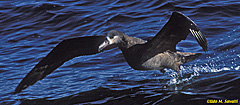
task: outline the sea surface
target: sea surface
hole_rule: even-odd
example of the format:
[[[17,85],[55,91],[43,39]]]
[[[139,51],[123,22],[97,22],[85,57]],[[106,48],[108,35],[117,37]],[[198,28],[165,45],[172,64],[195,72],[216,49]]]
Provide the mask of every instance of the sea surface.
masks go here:
[[[97,104],[118,105],[173,105],[191,105],[208,104],[206,100],[232,100],[236,99],[240,100],[240,0],[96,0],[94,1],[88,0],[6,0],[0,0],[0,105],[33,105],[37,104],[44,105],[73,105]],[[193,52],[204,53],[199,58],[182,66],[182,78],[176,78],[176,72],[167,68],[165,75],[158,70],[140,71],[132,69],[125,60],[120,50],[116,48],[97,54],[77,57],[67,62],[57,69],[47,77],[17,94],[12,94],[17,86],[30,70],[60,42],[65,39],[77,37],[104,35],[111,30],[119,30],[130,36],[146,39],[154,36],[163,26],[167,22],[173,11],[177,11],[181,12],[192,19],[206,36],[209,46],[209,51],[205,53],[197,43],[191,34],[183,41],[177,45],[177,50],[187,52]]]

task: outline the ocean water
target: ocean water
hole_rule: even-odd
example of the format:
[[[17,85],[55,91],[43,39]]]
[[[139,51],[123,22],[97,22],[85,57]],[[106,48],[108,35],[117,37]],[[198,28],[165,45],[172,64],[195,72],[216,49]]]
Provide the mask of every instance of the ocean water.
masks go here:
[[[60,0],[56,1],[52,0],[0,0],[0,7],[0,104],[3,105],[15,104],[30,105],[40,104],[45,105],[49,104],[64,105],[104,104],[113,105],[124,105],[173,104],[177,105],[198,104],[207,104],[207,100],[211,99],[222,100],[228,99],[229,100],[240,99],[240,42],[240,4],[239,0],[230,0],[226,1],[212,0],[126,0],[98,0],[94,1],[84,0]],[[159,70],[141,71],[132,69],[126,62],[120,50],[116,48],[94,55],[77,57],[67,62],[60,67],[47,77],[17,94],[12,94],[17,86],[27,73],[61,41],[69,38],[100,35],[104,35],[111,30],[119,30],[129,35],[145,39],[149,37],[153,37],[163,26],[168,20],[173,11],[178,11],[190,17],[199,27],[205,35],[208,41],[209,47],[209,51],[205,53],[190,34],[186,40],[178,44],[177,50],[187,52],[199,52],[204,54],[199,58],[182,66],[182,78],[176,79],[174,70],[169,70],[163,75]]]

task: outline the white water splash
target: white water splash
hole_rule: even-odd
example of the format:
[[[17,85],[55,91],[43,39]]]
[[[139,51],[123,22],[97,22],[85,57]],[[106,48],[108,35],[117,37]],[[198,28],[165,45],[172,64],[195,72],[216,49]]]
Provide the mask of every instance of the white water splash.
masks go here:
[[[187,83],[192,80],[193,80],[193,78],[200,76],[201,73],[213,73],[225,71],[234,70],[239,70],[240,68],[240,66],[232,67],[228,67],[216,68],[209,66],[206,64],[208,66],[203,66],[185,67],[181,66],[181,70],[180,75],[181,73],[180,79],[177,75],[177,72],[173,71],[168,73],[168,75],[173,78],[171,78],[168,83],[170,86],[173,85],[177,85],[185,83]],[[179,90],[179,88],[175,88],[175,90]],[[185,76],[186,75],[188,76]]]

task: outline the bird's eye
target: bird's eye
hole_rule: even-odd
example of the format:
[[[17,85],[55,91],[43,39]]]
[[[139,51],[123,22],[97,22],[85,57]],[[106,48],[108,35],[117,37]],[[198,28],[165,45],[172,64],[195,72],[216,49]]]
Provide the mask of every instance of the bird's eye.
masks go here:
[[[109,36],[110,39],[113,39],[115,37],[113,36]]]

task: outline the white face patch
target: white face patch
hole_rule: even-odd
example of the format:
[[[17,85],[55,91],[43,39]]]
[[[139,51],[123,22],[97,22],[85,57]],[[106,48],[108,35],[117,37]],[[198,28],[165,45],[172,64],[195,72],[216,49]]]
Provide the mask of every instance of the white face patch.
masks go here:
[[[109,44],[119,43],[120,41],[120,37],[118,36],[114,36],[112,39],[108,37],[107,36],[107,40],[109,41]]]

